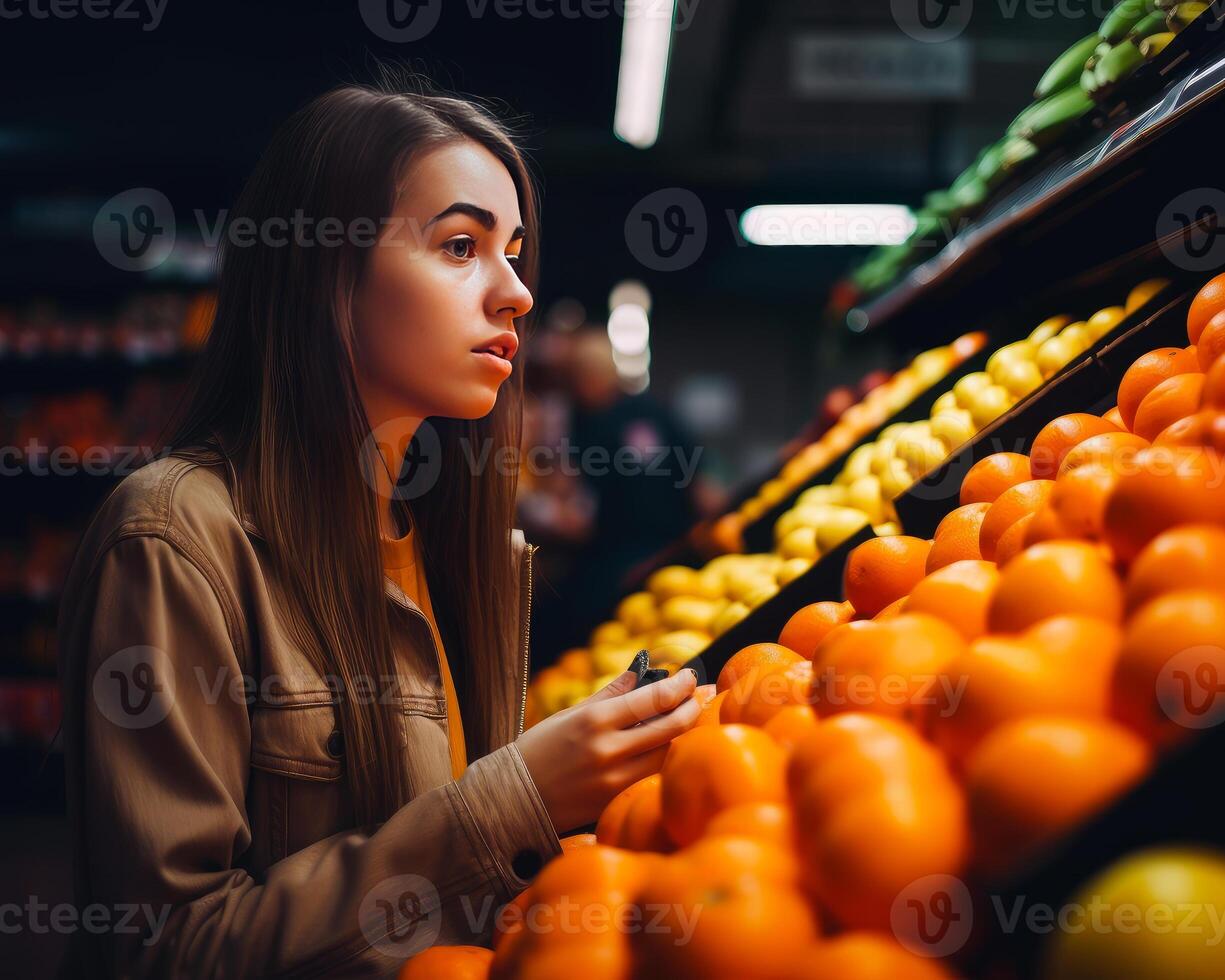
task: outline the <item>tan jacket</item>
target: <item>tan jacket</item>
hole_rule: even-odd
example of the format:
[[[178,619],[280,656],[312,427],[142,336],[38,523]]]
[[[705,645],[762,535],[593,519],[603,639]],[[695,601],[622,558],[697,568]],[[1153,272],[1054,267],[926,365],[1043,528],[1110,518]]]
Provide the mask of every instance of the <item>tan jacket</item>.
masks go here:
[[[68,792],[78,910],[100,906],[89,928],[77,928],[63,973],[72,976],[382,976],[394,972],[405,957],[435,943],[488,944],[497,908],[521,890],[541,863],[560,851],[557,835],[513,739],[522,731],[527,668],[532,548],[513,532],[521,595],[519,628],[500,650],[495,751],[472,762],[458,782],[451,779],[444,698],[433,640],[420,610],[388,579],[386,586],[400,677],[411,802],[379,826],[355,827],[342,775],[345,753],[329,689],[281,625],[277,580],[257,528],[231,494],[235,473],[228,457],[207,461],[165,457],[127,477],[103,505],[84,537],[63,595],[59,637]]]

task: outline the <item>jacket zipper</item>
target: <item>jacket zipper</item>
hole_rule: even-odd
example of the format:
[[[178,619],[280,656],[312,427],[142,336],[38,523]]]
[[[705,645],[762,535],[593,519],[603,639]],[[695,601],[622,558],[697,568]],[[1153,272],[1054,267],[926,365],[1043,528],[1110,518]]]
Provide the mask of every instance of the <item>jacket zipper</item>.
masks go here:
[[[525,726],[525,718],[526,702],[529,680],[530,654],[530,638],[533,582],[532,559],[535,550],[535,546],[528,544],[526,554],[527,594],[527,607],[524,624],[522,657],[523,661],[522,674],[522,683],[518,730],[519,735],[523,734]]]

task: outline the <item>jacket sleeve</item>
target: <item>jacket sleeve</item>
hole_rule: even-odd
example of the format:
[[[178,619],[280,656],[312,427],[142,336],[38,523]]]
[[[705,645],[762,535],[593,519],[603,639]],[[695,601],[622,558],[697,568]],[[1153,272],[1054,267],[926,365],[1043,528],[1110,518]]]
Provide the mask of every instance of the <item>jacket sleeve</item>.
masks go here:
[[[403,959],[435,943],[489,944],[498,907],[523,888],[536,867],[560,850],[552,824],[515,744],[507,745],[472,763],[461,779],[415,797],[381,826],[340,833],[286,857],[256,879],[241,866],[252,837],[245,801],[252,733],[245,699],[228,694],[242,673],[242,653],[235,650],[237,597],[219,594],[205,557],[153,534],[121,539],[104,553],[82,594],[74,597],[69,629],[63,635],[67,710],[78,713],[66,726],[71,817],[75,837],[79,899],[130,910],[140,931],[114,929],[99,948],[105,972],[133,976],[382,976],[394,971]]]

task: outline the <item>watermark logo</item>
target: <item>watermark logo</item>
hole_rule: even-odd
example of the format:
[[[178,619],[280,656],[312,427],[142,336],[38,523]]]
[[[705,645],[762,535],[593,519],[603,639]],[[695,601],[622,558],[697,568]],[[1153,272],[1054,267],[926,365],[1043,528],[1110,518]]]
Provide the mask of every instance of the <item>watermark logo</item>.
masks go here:
[[[1162,251],[1173,264],[1188,271],[1201,272],[1216,269],[1225,262],[1225,239],[1222,217],[1225,213],[1225,192],[1216,188],[1199,188],[1179,194],[1163,210],[1157,220],[1155,234]]]
[[[969,24],[973,10],[973,0],[891,0],[890,7],[895,22],[902,31],[915,40],[926,43],[936,43],[950,40],[959,36]]]
[[[912,952],[925,957],[944,957],[959,952],[969,939],[973,924],[973,903],[968,887],[957,877],[945,874],[932,874],[914,881],[898,894],[891,907],[890,920],[892,931],[900,943]]]
[[[166,718],[174,704],[175,680],[173,665],[166,652],[157,647],[138,645],[120,650],[101,663],[94,674],[92,689],[95,701],[101,714],[114,724],[124,729],[144,729],[154,726]]]
[[[1168,660],[1158,674],[1156,692],[1158,703],[1166,716],[1179,725],[1191,729],[1206,729],[1221,724],[1225,717],[1225,650],[1217,646],[1203,645],[1188,648],[1177,653]]]
[[[367,892],[359,906],[359,923],[363,934],[373,947],[385,955],[398,960],[406,959],[432,946],[441,932],[441,903],[438,891],[430,880],[418,875],[407,874],[386,879]]]
[[[412,500],[423,496],[437,483],[442,467],[442,445],[437,429],[426,420],[395,418],[387,421],[372,429],[362,444],[360,462],[363,475],[369,486],[385,499]],[[401,465],[398,472],[392,472],[397,465]]]
[[[659,272],[677,271],[693,265],[701,256],[707,243],[708,225],[706,210],[697,194],[685,188],[666,188],[654,192],[639,200],[630,211],[625,223],[625,239],[631,254],[646,267]]]
[[[123,271],[136,272],[150,271],[161,265],[173,251],[176,234],[175,212],[166,194],[151,188],[134,188],[114,196],[101,207],[94,220],[93,237],[100,255],[113,266]]]
[[[135,21],[140,23],[142,32],[151,32],[159,27],[170,0],[91,0],[3,0],[0,4],[0,20],[14,20],[24,18],[35,20],[74,20],[82,16],[91,20]]]
[[[359,9],[363,21],[372,32],[384,40],[394,43],[409,43],[421,40],[430,34],[440,21],[443,0],[359,0]]]

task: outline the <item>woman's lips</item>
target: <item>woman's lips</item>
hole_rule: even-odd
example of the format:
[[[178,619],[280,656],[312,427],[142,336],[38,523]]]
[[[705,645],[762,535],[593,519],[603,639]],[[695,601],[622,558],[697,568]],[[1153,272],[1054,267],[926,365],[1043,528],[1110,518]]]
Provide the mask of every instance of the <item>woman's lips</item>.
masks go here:
[[[473,351],[474,355],[480,359],[508,377],[512,372],[512,365],[510,360],[491,351],[486,350],[482,351]]]

